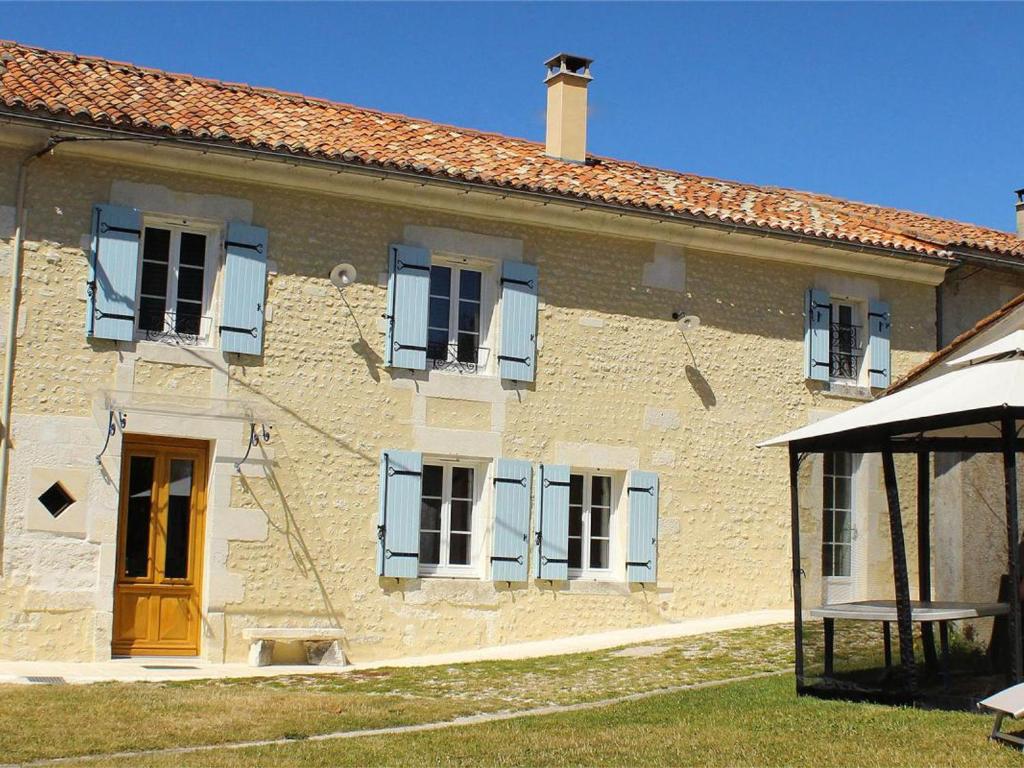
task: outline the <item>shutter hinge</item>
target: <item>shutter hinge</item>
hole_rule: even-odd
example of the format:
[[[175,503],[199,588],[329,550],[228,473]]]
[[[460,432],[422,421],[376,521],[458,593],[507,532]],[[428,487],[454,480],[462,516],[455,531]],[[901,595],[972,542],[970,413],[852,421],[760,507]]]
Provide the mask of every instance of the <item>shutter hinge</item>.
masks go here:
[[[879,369],[869,368],[868,371],[870,373],[875,373],[884,375],[888,376],[888,372],[887,369]]]
[[[399,259],[400,260],[396,260],[396,270],[409,269],[421,271],[430,272],[430,267],[422,265],[409,264]]]
[[[416,552],[399,552],[393,551],[389,549],[385,549],[385,559],[389,559],[393,557],[413,557],[418,558],[420,553]]]
[[[543,481],[543,487],[545,488],[553,486],[560,487],[570,487],[570,481],[555,481],[549,480],[545,478]]]
[[[225,241],[225,247],[229,246],[246,249],[255,251],[262,254],[263,252],[263,243],[255,244],[256,245],[234,241]]]
[[[423,472],[419,471],[397,469],[389,465],[387,469],[387,474],[389,477],[397,475],[402,476],[421,476]]]
[[[110,225],[105,223],[101,223],[99,229],[101,234],[108,232],[115,232],[119,233],[132,234],[137,236],[141,236],[141,230]]]
[[[519,564],[523,564],[523,556],[521,555],[516,557],[504,556],[491,556],[490,559],[493,562],[497,561],[500,562],[514,562]]]
[[[531,357],[518,357],[503,355],[498,354],[497,359],[500,361],[505,361],[516,362],[521,363],[528,366],[531,365]]]
[[[627,489],[628,492],[642,492],[647,493],[652,496],[654,495],[654,486],[646,487],[638,487],[632,486]]]
[[[525,477],[521,478],[512,478],[494,477],[493,484],[502,483],[518,484],[525,488],[527,485],[527,480]]]
[[[502,277],[499,282],[503,285],[508,283],[511,284],[521,285],[533,289],[535,288],[535,284],[533,280],[522,280],[511,278]]]
[[[651,568],[651,561],[649,560],[645,562],[637,561],[627,561],[625,566],[645,567],[649,569]]]

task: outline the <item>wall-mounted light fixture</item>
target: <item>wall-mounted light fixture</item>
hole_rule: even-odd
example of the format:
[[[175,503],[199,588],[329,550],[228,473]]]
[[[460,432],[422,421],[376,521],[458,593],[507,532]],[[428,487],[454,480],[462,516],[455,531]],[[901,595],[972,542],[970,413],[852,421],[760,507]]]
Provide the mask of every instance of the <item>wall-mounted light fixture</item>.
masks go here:
[[[681,331],[686,332],[695,330],[700,326],[701,322],[699,317],[695,315],[685,315],[680,310],[672,313],[672,319],[675,320]]]
[[[357,278],[357,272],[354,266],[348,263],[340,263],[331,270],[329,277],[331,281],[337,288],[342,289],[355,282]]]

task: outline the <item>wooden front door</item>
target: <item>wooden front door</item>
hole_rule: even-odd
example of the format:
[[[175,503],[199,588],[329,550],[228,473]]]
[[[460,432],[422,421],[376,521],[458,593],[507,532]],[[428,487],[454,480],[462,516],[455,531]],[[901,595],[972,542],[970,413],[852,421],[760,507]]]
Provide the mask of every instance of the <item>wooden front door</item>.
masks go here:
[[[141,436],[125,436],[122,463],[112,652],[116,655],[199,655],[202,557],[206,499],[208,443]]]

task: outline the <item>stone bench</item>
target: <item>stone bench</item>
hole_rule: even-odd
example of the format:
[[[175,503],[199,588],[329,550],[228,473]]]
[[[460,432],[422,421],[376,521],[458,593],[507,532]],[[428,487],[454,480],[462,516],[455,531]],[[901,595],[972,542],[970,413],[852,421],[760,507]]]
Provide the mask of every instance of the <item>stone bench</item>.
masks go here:
[[[248,660],[251,666],[266,666],[271,664],[275,641],[300,641],[304,643],[308,664],[330,666],[346,666],[347,660],[339,642],[345,638],[344,630],[336,628],[309,627],[287,628],[243,628],[243,638],[251,643]]]

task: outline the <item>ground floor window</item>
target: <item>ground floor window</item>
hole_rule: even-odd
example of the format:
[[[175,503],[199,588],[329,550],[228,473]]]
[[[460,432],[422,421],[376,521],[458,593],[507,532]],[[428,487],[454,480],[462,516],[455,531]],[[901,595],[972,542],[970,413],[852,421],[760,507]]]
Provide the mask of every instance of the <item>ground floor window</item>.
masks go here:
[[[612,477],[605,475],[585,473],[570,473],[568,563],[571,576],[579,577],[594,573],[608,572],[610,568],[612,501]]]
[[[823,486],[823,531],[822,572],[825,577],[847,577],[851,576],[853,495],[853,455],[848,453],[825,453],[824,458]]]
[[[419,559],[421,572],[428,574],[439,574],[465,572],[473,568],[473,522],[478,471],[475,467],[448,463],[425,463],[423,467]]]

